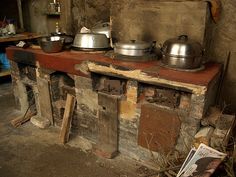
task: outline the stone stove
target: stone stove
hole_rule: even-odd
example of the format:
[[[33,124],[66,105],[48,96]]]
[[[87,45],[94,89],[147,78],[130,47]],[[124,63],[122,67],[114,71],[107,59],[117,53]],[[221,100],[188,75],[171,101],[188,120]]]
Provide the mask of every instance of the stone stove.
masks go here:
[[[21,49],[10,47],[7,51],[8,56],[11,60],[12,70],[13,86],[19,107],[23,113],[28,104],[25,84],[30,85],[34,93],[38,113],[43,119],[48,120],[54,125],[60,126],[65,104],[66,93],[70,93],[76,96],[77,104],[74,112],[72,124],[72,133],[79,137],[83,137],[79,141],[85,141],[90,144],[96,154],[110,158],[114,157],[118,152],[137,159],[147,160],[151,160],[150,151],[155,155],[165,154],[174,151],[185,154],[192,145],[196,133],[200,130],[201,124],[201,120],[205,117],[209,107],[214,105],[218,82],[220,74],[220,65],[211,63],[207,64],[205,70],[193,73],[189,73],[162,68],[158,61],[152,61],[141,63],[129,62],[113,60],[103,55],[102,53],[64,52],[54,55],[46,54],[39,50],[27,49]],[[32,54],[35,65],[30,65],[24,62],[24,55],[17,55],[18,51],[23,52],[27,55]],[[27,74],[21,68],[22,63],[27,69]]]

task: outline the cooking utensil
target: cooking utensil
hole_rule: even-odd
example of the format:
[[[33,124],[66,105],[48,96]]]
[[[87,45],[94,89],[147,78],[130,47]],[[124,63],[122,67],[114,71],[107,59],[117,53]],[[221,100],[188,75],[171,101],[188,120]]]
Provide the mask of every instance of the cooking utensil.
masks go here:
[[[62,49],[64,41],[64,38],[63,38],[59,36],[50,36],[48,37],[43,37],[38,40],[40,41],[38,41],[41,48],[44,52],[49,53],[53,53],[60,52]]]
[[[110,38],[111,37],[110,24],[109,22],[103,22],[105,23],[98,24],[94,26],[91,30],[93,33],[105,34],[107,37],[108,38]]]
[[[114,52],[117,54],[129,56],[143,56],[151,53],[155,44],[155,42],[151,43],[152,42],[148,42],[132,40],[131,41],[125,42],[119,42],[114,45]]]
[[[56,33],[58,32],[52,32],[51,35],[54,36],[61,36],[59,37],[64,38],[64,44],[68,45],[66,44],[72,44],[74,39],[74,36],[66,34],[67,33],[60,33],[62,32]]]
[[[83,49],[105,49],[110,48],[109,41],[105,34],[93,33],[80,33],[76,34],[76,35],[72,46],[76,48]]]
[[[177,38],[167,40],[163,45],[162,50],[163,57],[161,62],[169,67],[184,69],[193,69],[198,68],[202,65],[203,51],[201,44],[193,40],[190,40],[187,35],[182,35]]]

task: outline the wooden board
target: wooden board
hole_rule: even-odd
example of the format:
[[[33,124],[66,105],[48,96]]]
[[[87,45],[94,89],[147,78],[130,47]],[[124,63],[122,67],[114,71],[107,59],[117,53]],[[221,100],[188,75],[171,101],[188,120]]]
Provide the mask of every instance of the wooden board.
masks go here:
[[[67,94],[65,109],[63,117],[62,125],[60,135],[60,142],[64,144],[67,142],[68,142],[69,138],[69,133],[70,131],[72,118],[74,110],[76,100],[74,96],[70,94]]]
[[[52,109],[51,100],[49,89],[49,82],[45,79],[38,77],[37,78],[37,84],[39,97],[39,101],[41,116],[48,119],[50,122],[52,126],[54,122],[53,121]]]
[[[96,150],[95,152],[96,154],[106,158],[112,158],[117,154],[118,150],[118,101],[118,97],[99,92],[98,97],[99,110],[98,131],[98,141],[96,145]]]

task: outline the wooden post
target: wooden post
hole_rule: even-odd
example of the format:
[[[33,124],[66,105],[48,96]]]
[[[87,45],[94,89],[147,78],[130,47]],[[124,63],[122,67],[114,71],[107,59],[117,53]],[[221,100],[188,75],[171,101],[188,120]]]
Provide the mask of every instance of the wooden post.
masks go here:
[[[70,131],[72,118],[73,114],[76,101],[75,97],[72,95],[71,94],[67,94],[65,109],[63,117],[62,125],[60,135],[60,142],[64,144],[67,142],[68,142],[69,138],[69,133]]]

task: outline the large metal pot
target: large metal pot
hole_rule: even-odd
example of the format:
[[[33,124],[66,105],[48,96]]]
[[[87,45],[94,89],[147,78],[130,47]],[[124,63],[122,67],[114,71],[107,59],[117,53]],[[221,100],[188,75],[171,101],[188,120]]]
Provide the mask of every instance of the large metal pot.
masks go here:
[[[76,35],[72,46],[76,48],[83,49],[106,49],[110,47],[109,43],[109,39],[107,38],[105,34],[93,33],[80,33],[76,34]]]
[[[114,48],[114,52],[117,54],[129,56],[143,56],[147,54],[150,54],[153,48],[154,44],[152,41],[152,43],[150,42],[139,41],[131,40],[132,41],[125,42],[121,42],[115,43]]]
[[[202,65],[203,51],[201,44],[193,40],[190,40],[187,35],[182,35],[177,38],[167,40],[163,45],[162,50],[163,57],[162,59],[162,63],[170,67],[184,69],[194,69],[198,68]]]

